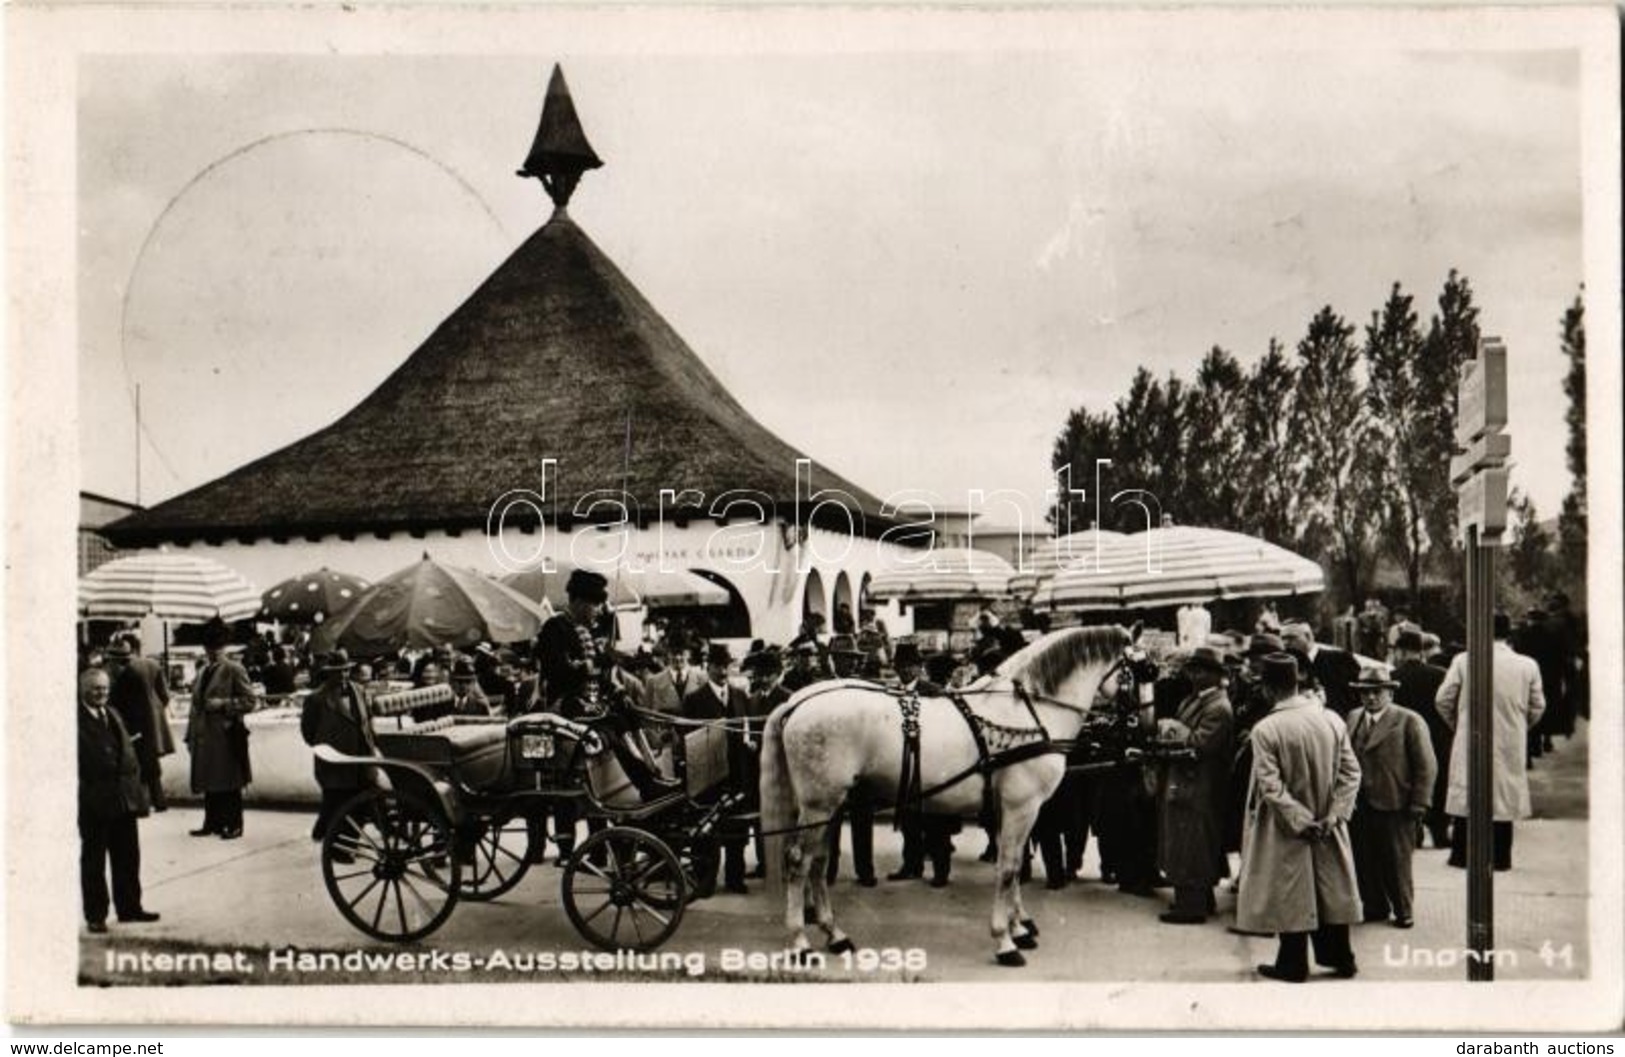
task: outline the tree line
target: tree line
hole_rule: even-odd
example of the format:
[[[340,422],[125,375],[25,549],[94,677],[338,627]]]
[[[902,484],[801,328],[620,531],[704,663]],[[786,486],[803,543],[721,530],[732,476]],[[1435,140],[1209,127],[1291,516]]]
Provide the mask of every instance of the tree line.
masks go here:
[[[1448,475],[1457,415],[1456,392],[1461,363],[1475,354],[1480,335],[1479,312],[1469,280],[1452,269],[1424,328],[1413,297],[1395,282],[1385,303],[1360,329],[1326,305],[1317,312],[1291,351],[1274,339],[1250,366],[1222,347],[1211,347],[1189,380],[1176,373],[1158,379],[1142,366],[1110,409],[1073,409],[1054,443],[1051,468],[1090,488],[1085,499],[1063,495],[1047,515],[1058,533],[1087,528],[1099,516],[1103,528],[1132,532],[1146,528],[1147,513],[1136,505],[1108,502],[1120,489],[1144,489],[1177,523],[1229,529],[1255,535],[1319,561],[1328,573],[1325,604],[1338,611],[1377,592],[1378,572],[1397,569],[1405,602],[1418,617],[1431,610],[1443,622],[1459,619],[1462,585],[1456,497]],[[1522,603],[1564,588],[1583,606],[1586,531],[1583,291],[1562,315],[1558,336],[1567,362],[1567,462],[1575,480],[1551,532],[1526,494],[1513,495],[1502,593]],[[1102,501],[1092,493],[1099,459],[1112,460],[1102,472]]]

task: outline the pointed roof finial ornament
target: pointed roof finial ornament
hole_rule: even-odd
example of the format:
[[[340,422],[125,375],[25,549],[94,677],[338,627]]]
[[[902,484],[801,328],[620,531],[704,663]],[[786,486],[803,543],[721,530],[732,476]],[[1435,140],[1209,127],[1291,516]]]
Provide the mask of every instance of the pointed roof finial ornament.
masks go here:
[[[555,63],[548,86],[538,129],[530,151],[517,176],[538,178],[559,211],[566,206],[582,174],[603,164],[586,139],[561,69]]]

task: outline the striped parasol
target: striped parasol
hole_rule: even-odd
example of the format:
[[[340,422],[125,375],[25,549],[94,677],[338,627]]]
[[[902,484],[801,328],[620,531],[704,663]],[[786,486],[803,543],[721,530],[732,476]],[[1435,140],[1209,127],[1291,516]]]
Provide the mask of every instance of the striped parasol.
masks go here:
[[[253,616],[261,607],[260,595],[253,585],[228,567],[205,557],[161,550],[122,558],[104,564],[80,579],[78,600],[81,614],[87,618],[135,620],[150,616],[174,623],[203,623],[217,617],[229,623]]]
[[[1093,563],[1060,571],[1038,589],[1033,599],[1034,608],[1066,611],[1149,608],[1204,603],[1233,598],[1274,597],[1314,593],[1325,589],[1324,575],[1319,565],[1283,548],[1254,537],[1228,531],[1185,526],[1168,526],[1118,539],[1103,547],[1098,569]]]
[[[1124,538],[1121,533],[1091,528],[1041,541],[1023,561],[1023,567],[1011,580],[1010,591],[1017,596],[1031,596],[1043,582],[1064,568],[1092,566],[1098,553],[1103,556],[1111,543]]]
[[[1003,558],[989,552],[966,548],[944,548],[917,552],[899,560],[891,567],[875,575],[869,586],[868,597],[879,600],[895,599],[909,603],[920,602],[989,599],[1006,597],[1015,571]]]

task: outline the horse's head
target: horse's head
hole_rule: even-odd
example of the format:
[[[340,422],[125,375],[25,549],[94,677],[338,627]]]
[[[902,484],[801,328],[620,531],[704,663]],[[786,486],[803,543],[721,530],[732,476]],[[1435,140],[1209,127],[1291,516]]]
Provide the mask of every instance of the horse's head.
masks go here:
[[[1109,699],[1145,676],[1149,664],[1150,679],[1155,679],[1155,667],[1134,645],[1130,631],[1119,626],[1068,628],[1049,634],[1010,657],[999,669],[999,674],[1019,684],[1027,694],[1065,707],[1082,717],[1103,697]]]

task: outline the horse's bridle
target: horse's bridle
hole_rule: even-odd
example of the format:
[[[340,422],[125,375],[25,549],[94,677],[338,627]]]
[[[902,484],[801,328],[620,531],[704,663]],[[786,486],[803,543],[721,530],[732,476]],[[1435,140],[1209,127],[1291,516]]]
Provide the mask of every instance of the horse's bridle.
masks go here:
[[[1098,687],[1104,687],[1113,677],[1126,670],[1131,679],[1128,686],[1118,685],[1117,695],[1150,687],[1154,683],[1155,665],[1144,650],[1131,644],[1125,647],[1102,676],[1097,688],[1096,699],[1087,706],[1080,706],[1053,696],[1033,693],[1017,678],[1011,678],[1010,689],[1025,706],[1047,740],[1050,736],[1035,708],[1039,704],[1055,707],[1083,716],[1090,715],[1101,696]],[[1150,703],[1142,692],[1139,704],[1143,706]]]

